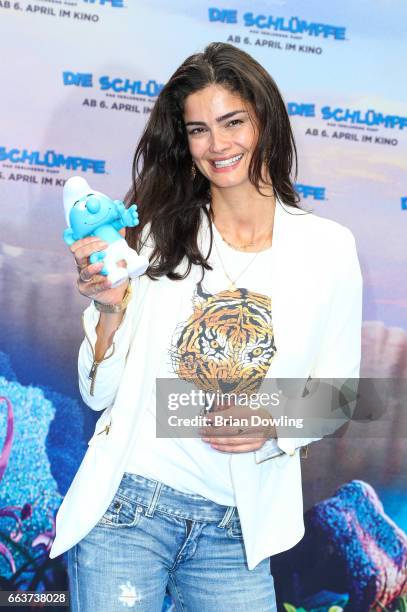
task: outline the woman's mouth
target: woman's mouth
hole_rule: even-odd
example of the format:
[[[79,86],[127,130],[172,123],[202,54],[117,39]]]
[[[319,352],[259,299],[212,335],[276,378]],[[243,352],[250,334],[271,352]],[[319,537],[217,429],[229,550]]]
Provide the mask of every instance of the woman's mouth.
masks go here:
[[[242,158],[244,154],[241,154],[234,156],[224,160],[214,161],[214,160],[210,162],[212,166],[216,171],[220,171],[236,167]]]

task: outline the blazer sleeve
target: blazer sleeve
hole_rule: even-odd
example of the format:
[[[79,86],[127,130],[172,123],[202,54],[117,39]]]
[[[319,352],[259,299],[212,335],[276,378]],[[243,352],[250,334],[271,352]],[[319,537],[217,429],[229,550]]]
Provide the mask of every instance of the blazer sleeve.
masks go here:
[[[360,373],[361,351],[362,305],[362,291],[363,287],[362,278],[354,237],[350,230],[345,229],[343,244],[338,254],[340,261],[337,280],[321,345],[310,375],[315,378],[358,378]]]
[[[139,279],[132,279],[132,296],[122,320],[113,337],[113,342],[100,362],[95,362],[96,327],[98,323],[100,314],[92,302],[85,310],[82,316],[83,327],[85,336],[79,350],[78,363],[79,389],[83,400],[92,410],[101,411],[113,404],[125,365],[133,333],[135,298]]]
[[[342,235],[333,254],[332,263],[332,272],[335,276],[334,281],[334,286],[320,346],[310,372],[310,378],[349,380],[358,378],[360,373],[361,351],[362,303],[362,277],[353,234],[346,228],[342,227]],[[278,438],[267,441],[256,453],[256,463],[286,453],[293,456],[297,448],[322,438],[283,438],[283,431],[276,427]],[[333,422],[327,421],[325,436],[336,429]],[[349,384],[350,389],[354,388],[354,381]]]
[[[112,345],[107,351],[102,361],[96,363],[95,359],[96,329],[100,315],[92,302],[84,312],[82,318],[85,337],[80,347],[78,360],[79,389],[83,400],[90,408],[96,411],[104,410],[114,403],[126,362],[127,356],[133,340],[141,304],[147,286],[146,282],[142,285],[143,276],[130,280],[132,288],[132,295],[122,320],[113,337]],[[149,258],[154,248],[154,244],[150,235],[150,223],[142,229],[140,254]]]

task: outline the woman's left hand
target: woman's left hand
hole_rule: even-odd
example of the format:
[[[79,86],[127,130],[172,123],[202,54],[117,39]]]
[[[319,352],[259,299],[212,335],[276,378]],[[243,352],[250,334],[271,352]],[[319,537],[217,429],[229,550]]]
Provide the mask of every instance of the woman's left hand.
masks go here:
[[[209,444],[213,448],[221,452],[238,453],[254,451],[260,449],[268,439],[278,437],[275,428],[271,421],[272,415],[264,409],[258,409],[254,410],[247,407],[233,406],[219,411],[209,412],[205,414],[207,426],[200,428],[199,432],[203,441]],[[254,419],[253,416],[260,417]],[[261,424],[257,424],[261,420]]]

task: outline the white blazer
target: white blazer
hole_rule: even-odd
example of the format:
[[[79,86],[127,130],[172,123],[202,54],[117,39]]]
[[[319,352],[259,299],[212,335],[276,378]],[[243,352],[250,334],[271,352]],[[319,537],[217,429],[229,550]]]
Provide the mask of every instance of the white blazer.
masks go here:
[[[142,431],[144,417],[168,340],[174,330],[182,301],[189,298],[202,270],[194,265],[191,273],[184,281],[170,281],[166,276],[155,282],[144,276],[133,281],[133,296],[107,355],[98,368],[92,396],[89,375],[93,360],[93,349],[96,338],[95,328],[99,315],[92,303],[84,312],[85,338],[79,350],[79,386],[84,401],[92,410],[104,411],[99,419],[85,455],[56,516],[56,536],[49,555],[52,559],[69,549],[87,535],[105,513],[118,488],[130,456]],[[272,319],[277,352],[267,374],[267,378],[358,378],[361,353],[362,281],[353,235],[347,228],[333,221],[277,203],[274,224],[271,269],[264,272],[270,275],[272,290]],[[303,509],[299,447],[319,438],[278,438],[265,443],[259,451],[234,454],[230,457],[231,474],[240,518],[249,569],[253,569],[262,559],[291,548],[304,536]],[[109,423],[108,433],[100,434]]]

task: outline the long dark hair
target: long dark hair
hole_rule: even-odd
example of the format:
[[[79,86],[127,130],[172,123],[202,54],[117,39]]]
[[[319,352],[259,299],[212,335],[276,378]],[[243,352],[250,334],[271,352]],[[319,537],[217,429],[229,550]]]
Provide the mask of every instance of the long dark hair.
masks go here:
[[[209,218],[211,214],[206,205],[210,200],[210,182],[198,171],[193,175],[186,128],[183,119],[184,102],[188,96],[212,84],[221,85],[253,106],[256,115],[255,119],[260,127],[258,142],[249,165],[249,180],[261,194],[259,183],[261,179],[262,164],[266,161],[271,179],[274,193],[286,205],[298,208],[299,199],[292,182],[297,173],[297,153],[288,115],[284,102],[275,82],[265,69],[248,54],[230,44],[215,42],[208,45],[203,52],[189,56],[171,77],[159,94],[136,150],[133,165],[133,184],[126,197],[127,204],[138,202],[140,222],[138,228],[127,228],[126,239],[130,246],[139,251],[141,231],[150,223],[149,233],[155,246],[150,259],[149,278],[156,278],[166,275],[173,280],[184,278],[189,274],[192,264],[202,265],[202,270],[211,269],[206,259],[199,250],[198,235],[202,212]],[[185,273],[181,275],[174,271],[186,256],[188,264]]]

